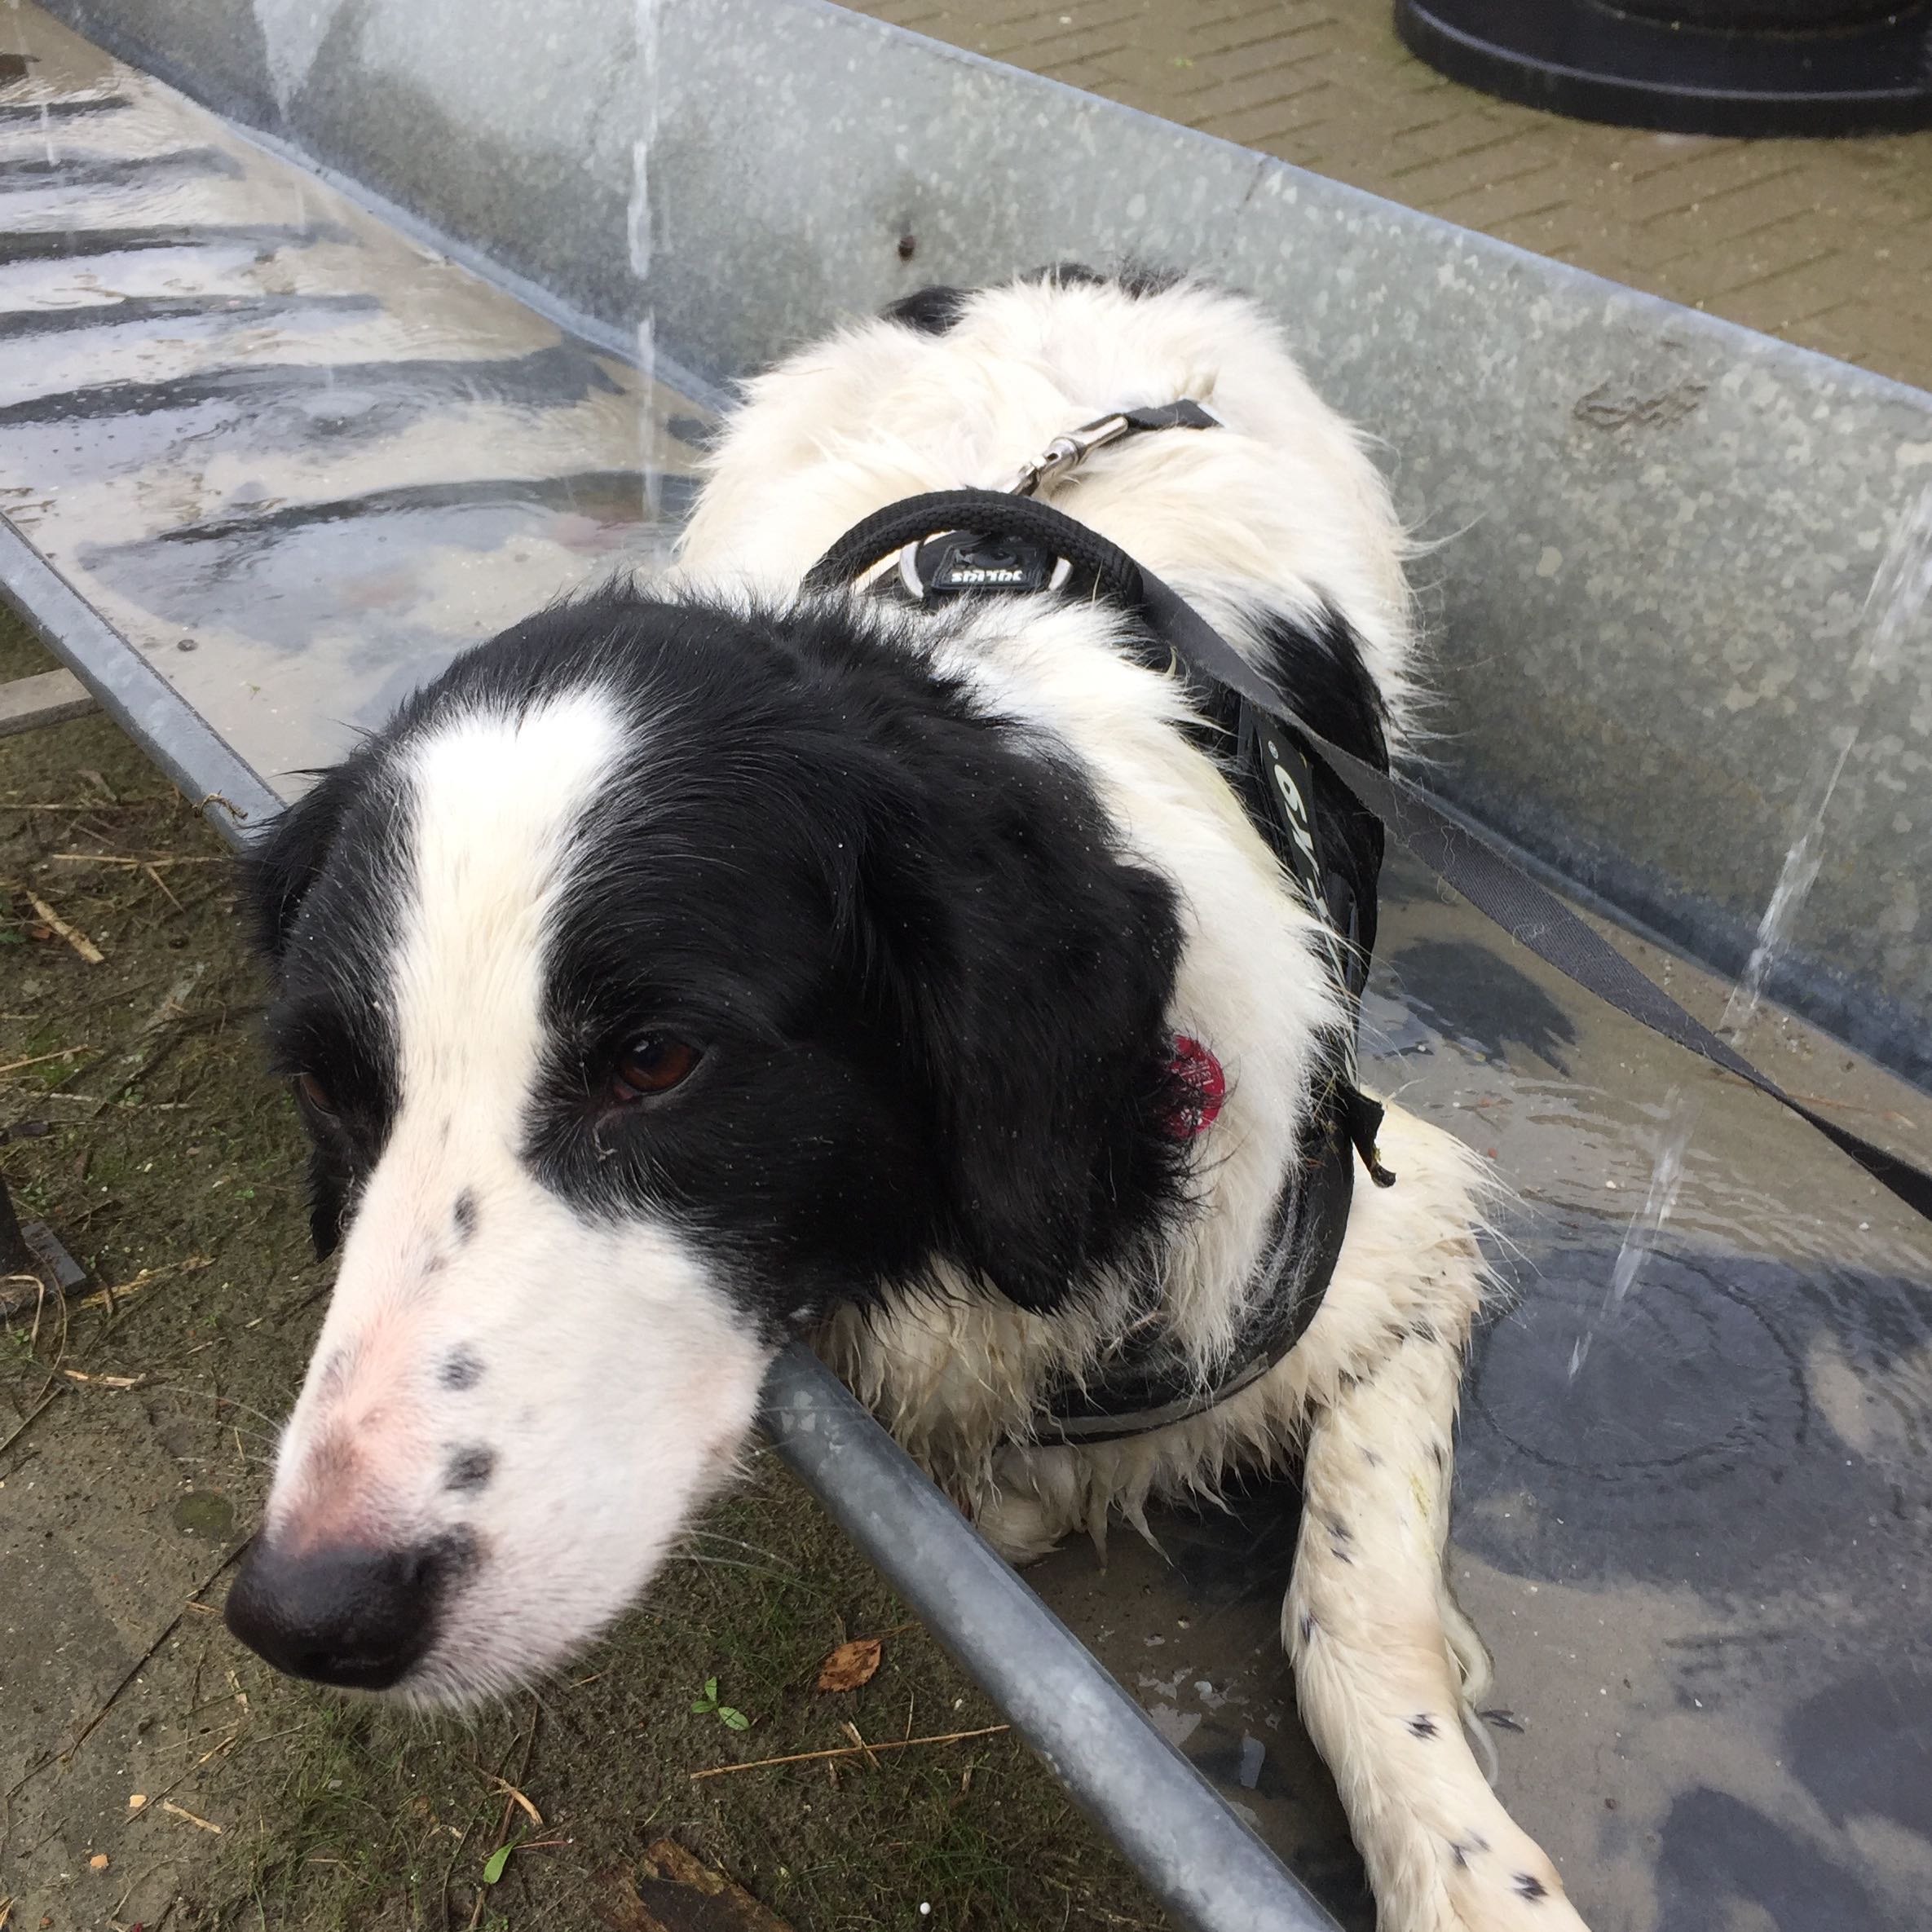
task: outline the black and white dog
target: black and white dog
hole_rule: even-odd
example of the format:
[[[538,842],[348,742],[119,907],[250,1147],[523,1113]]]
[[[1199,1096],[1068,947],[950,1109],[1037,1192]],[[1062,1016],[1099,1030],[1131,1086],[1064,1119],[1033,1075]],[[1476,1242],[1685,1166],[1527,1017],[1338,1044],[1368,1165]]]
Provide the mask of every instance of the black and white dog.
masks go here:
[[[1195,400],[1220,426],[1123,439],[1048,495],[1171,583],[1333,739],[1372,760],[1404,748],[1417,701],[1403,538],[1376,470],[1251,303],[1202,285],[1059,271],[973,293],[935,290],[795,357],[756,382],[726,431],[669,589],[608,590],[540,614],[460,659],[285,814],[252,859],[254,905],[277,984],[271,1036],[313,1139],[314,1232],[340,1274],[229,1622],[285,1669],[432,1704],[495,1692],[547,1670],[636,1599],[696,1507],[731,1478],[773,1352],[801,1332],[1014,1559],[1298,1454],[1308,1502],[1282,1625],[1308,1726],[1335,1772],[1390,1932],[1578,1927],[1551,1864],[1492,1795],[1460,1721],[1485,1666],[1442,1576],[1462,1350],[1484,1295],[1478,1167],[1453,1139],[1392,1111],[1379,1136],[1394,1188],[1356,1187],[1333,1280],[1303,1338],[1259,1378],[1178,1422],[1112,1440],[1070,1444],[1043,1426],[1052,1393],[1100,1377],[1129,1337],[1152,1333],[1199,1390],[1220,1386],[1250,1334],[1344,1004],[1322,924],[1244,810],[1221,747],[1127,612],[1050,592],[914,605],[799,588],[806,569],[849,525],[903,496],[1005,482],[1059,434],[1114,410]],[[1337,831],[1368,890],[1378,849]]]

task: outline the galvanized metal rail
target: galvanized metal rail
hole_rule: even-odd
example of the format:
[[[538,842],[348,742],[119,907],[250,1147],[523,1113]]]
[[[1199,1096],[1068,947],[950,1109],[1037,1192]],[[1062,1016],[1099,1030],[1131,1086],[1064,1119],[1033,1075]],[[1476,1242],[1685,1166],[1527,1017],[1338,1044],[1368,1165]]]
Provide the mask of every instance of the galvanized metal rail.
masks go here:
[[[928,1626],[981,1685],[1063,1784],[1128,1858],[1162,1902],[1185,1924],[1205,1928],[1333,1929],[1336,1922],[1233,1812],[1129,1694],[955,1510],[823,1364],[796,1343],[776,1361],[765,1384],[763,1423],[777,1449]]]

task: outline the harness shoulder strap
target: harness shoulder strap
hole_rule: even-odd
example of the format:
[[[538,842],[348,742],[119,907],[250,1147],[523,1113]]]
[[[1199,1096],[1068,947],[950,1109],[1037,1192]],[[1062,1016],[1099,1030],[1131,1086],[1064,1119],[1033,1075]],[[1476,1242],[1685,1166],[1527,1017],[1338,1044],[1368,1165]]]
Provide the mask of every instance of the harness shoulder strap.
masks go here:
[[[1487,840],[1441,808],[1409,780],[1370,765],[1310,727],[1265,673],[1248,662],[1172,589],[1094,531],[1041,502],[998,492],[964,490],[908,499],[878,513],[846,534],[805,578],[807,589],[842,588],[893,552],[936,532],[962,528],[1040,545],[1072,563],[1084,594],[1106,594],[1138,611],[1179,662],[1221,685],[1288,730],[1322,770],[1379,820],[1435,874],[1540,959],[1621,1012],[1751,1085],[1805,1121],[1913,1211],[1932,1221],[1932,1175],[1846,1129],[1793,1096],[1687,1012]]]

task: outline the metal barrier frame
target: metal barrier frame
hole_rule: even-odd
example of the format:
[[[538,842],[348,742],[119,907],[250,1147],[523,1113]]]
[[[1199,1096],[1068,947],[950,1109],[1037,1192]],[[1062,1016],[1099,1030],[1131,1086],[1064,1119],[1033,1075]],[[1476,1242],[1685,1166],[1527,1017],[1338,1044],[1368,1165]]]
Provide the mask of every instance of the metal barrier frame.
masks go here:
[[[1397,493],[1432,533],[1467,529],[1436,567],[1447,706],[1440,779],[1451,798],[1579,883],[1718,965],[1739,964],[1787,840],[1780,807],[1846,704],[1830,693],[1791,723],[1727,700],[1748,679],[1775,689],[1843,654],[1884,529],[1932,466],[1932,398],[1580,274],[1222,143],[809,0],[665,0],[648,117],[673,204],[650,286],[662,333],[702,377],[720,383],[832,321],[933,280],[978,281],[1044,260],[1139,255],[1201,268],[1254,289],[1280,311],[1320,387],[1404,455]],[[627,267],[630,154],[644,104],[585,123],[579,102],[624,103],[637,86],[634,0],[558,0],[545,37],[532,37],[523,0],[368,0],[292,80],[262,49],[265,0],[50,0],[50,10],[597,339],[620,342],[642,298]],[[1184,1922],[1213,1931],[1334,1924],[1100,1665],[815,1360],[796,1349],[779,1358],[766,1388],[765,1427],[787,1460]],[[281,801],[178,692],[11,527],[0,523],[0,592],[231,842],[273,817]],[[1932,1076],[1932,937],[1887,928],[1882,881],[1856,867],[1820,880],[1812,920],[1774,992],[1912,1076]],[[1847,846],[1891,814],[1894,781],[1932,754],[1932,651],[1902,669],[1894,736],[1863,758]],[[1932,872],[1932,822],[1878,840],[1900,877]],[[532,103],[571,102],[582,152],[532,118]],[[707,210],[702,232],[677,233],[678,209]],[[809,102],[809,114],[774,117],[774,101]]]

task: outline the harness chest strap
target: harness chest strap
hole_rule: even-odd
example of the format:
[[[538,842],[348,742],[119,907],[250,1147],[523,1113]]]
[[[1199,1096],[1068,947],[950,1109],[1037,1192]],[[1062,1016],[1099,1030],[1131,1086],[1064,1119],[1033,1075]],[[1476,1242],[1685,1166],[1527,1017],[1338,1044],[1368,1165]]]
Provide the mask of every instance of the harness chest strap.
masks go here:
[[[1311,803],[1317,779],[1294,737],[1242,699],[1237,722],[1237,765],[1251,776],[1243,804],[1325,933],[1328,969],[1351,1014],[1347,1034],[1327,1043],[1334,1065],[1321,1087],[1274,1213],[1262,1262],[1246,1296],[1248,1313],[1227,1370],[1208,1386],[1156,1322],[1135,1330],[1082,1382],[1055,1391],[1040,1418],[1040,1439],[1096,1444],[1149,1431],[1204,1412],[1258,1381],[1294,1348],[1320,1308],[1338,1259],[1352,1198],[1354,1151],[1380,1186],[1394,1183],[1374,1147],[1383,1109],[1354,1085],[1354,1019],[1368,964],[1352,930],[1338,930],[1324,886],[1325,877]],[[1134,433],[1219,426],[1201,405],[1184,400],[1163,408],[1117,412],[1056,439],[1006,492],[955,492],[890,506],[849,532],[806,578],[807,588],[829,588],[863,579],[896,553],[897,569],[874,577],[873,586],[921,604],[977,593],[1115,594],[1113,547],[1070,518],[1028,499],[1098,449]],[[1188,1099],[1171,1127],[1179,1139],[1192,1138],[1213,1123],[1225,1092],[1224,1076],[1210,1048],[1177,1036],[1171,1069]]]

